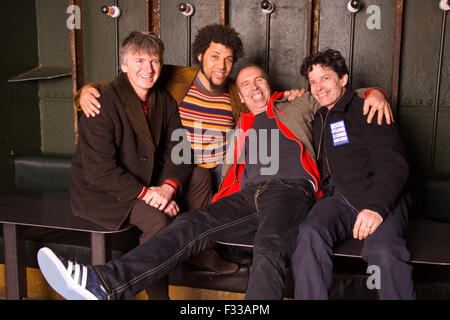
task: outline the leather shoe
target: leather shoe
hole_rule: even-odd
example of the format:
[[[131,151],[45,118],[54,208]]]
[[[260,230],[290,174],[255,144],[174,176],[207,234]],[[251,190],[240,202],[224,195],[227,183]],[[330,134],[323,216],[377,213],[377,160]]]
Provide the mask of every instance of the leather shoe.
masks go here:
[[[214,272],[223,275],[227,275],[232,274],[238,270],[239,266],[237,264],[222,259],[220,256],[214,249],[210,248],[211,249],[206,249],[191,257],[187,260],[188,264],[201,270],[213,271]]]

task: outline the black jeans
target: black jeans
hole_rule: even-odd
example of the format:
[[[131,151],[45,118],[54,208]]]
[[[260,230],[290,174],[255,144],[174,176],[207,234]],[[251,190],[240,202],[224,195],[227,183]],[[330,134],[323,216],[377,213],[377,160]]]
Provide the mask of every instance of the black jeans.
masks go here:
[[[292,258],[292,267],[295,283],[295,299],[328,299],[328,292],[332,284],[333,256],[333,246],[338,241],[351,237],[353,228],[358,212],[351,208],[336,188],[331,196],[323,198],[316,202],[305,221],[299,228],[297,247]],[[410,254],[406,246],[405,234],[407,230],[408,212],[405,200],[401,198],[398,202],[397,207],[392,211],[375,231],[364,240],[361,256],[369,265],[378,266],[380,271],[379,295],[381,299],[415,299],[414,285],[412,278],[412,267],[409,263]]]
[[[113,299],[126,299],[146,288],[190,256],[197,253],[218,240],[227,241],[256,230],[254,245],[253,260],[245,299],[281,299],[283,295],[286,264],[294,250],[299,225],[306,216],[313,202],[312,184],[305,180],[290,182],[275,179],[256,185],[251,185],[244,190],[228,196],[206,207],[184,213],[166,228],[148,241],[119,258],[104,265],[94,267],[103,283],[109,297]]]

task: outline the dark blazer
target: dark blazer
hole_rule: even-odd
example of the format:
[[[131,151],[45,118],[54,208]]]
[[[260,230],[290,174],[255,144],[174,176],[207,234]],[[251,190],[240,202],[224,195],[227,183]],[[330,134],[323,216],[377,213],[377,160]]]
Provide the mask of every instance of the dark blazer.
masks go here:
[[[79,141],[72,160],[71,179],[71,203],[73,214],[108,228],[117,229],[125,222],[143,186],[154,186],[169,178],[178,180],[182,188],[190,177],[193,167],[189,164],[175,165],[171,160],[171,150],[179,141],[171,141],[171,133],[178,128],[184,132],[180,119],[176,102],[165,90],[156,86],[151,89],[149,96],[150,114],[146,117],[140,102],[125,74],[121,72],[115,80],[101,91],[100,103],[103,111],[94,118],[87,119],[82,114],[79,124]]]
[[[317,156],[326,156],[324,166],[328,167],[338,189],[344,196],[351,206],[358,211],[368,209],[378,212],[384,219],[395,207],[396,203],[402,192],[407,181],[409,173],[409,167],[404,155],[401,139],[395,124],[388,125],[384,123],[380,126],[376,123],[367,124],[367,116],[363,116],[362,110],[363,100],[357,97],[353,91],[347,90],[343,96],[332,109],[326,112],[324,108],[320,108],[313,123],[314,140]],[[322,138],[325,146],[320,148]]]

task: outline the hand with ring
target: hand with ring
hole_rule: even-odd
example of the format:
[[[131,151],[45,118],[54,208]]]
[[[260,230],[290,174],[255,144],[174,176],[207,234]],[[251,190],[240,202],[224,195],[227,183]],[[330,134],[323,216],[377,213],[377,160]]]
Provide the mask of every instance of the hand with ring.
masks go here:
[[[353,238],[361,240],[366,238],[374,232],[383,221],[383,219],[380,214],[374,211],[367,209],[363,209],[358,215],[355,222],[353,230]]]
[[[156,208],[164,212],[165,209],[172,199],[174,192],[173,188],[164,184],[157,187],[150,187],[142,199],[147,204]],[[170,210],[171,215],[174,210]]]

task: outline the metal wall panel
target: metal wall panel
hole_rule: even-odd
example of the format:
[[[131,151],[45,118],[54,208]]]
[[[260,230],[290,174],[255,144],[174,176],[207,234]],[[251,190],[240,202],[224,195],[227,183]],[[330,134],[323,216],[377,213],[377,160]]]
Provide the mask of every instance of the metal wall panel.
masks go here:
[[[271,82],[273,89],[279,91],[294,88],[300,88],[304,86],[304,81],[299,71],[303,59],[307,54],[306,50],[307,46],[307,36],[308,0],[281,0],[274,1],[275,9],[271,17],[270,28],[270,59],[269,70]],[[266,16],[261,9],[259,0],[230,0],[230,25],[240,33],[243,40],[246,56],[236,66],[235,74],[243,64],[251,62],[264,66],[265,61],[266,27]]]
[[[436,0],[404,1],[403,27],[398,120],[413,172],[431,170],[430,158],[437,71],[442,15]],[[116,74],[117,45],[131,30],[144,30],[146,26],[146,0],[91,0],[83,2],[84,65],[86,82],[111,80]],[[362,9],[356,14],[353,53],[353,88],[379,85],[391,95],[392,77],[395,72],[393,62],[394,55],[395,7],[397,0],[362,0]],[[308,28],[308,0],[274,0],[277,9],[271,16],[270,43],[270,76],[274,90],[280,90],[303,86],[303,80],[299,73],[299,68],[303,59],[307,54]],[[228,23],[240,33],[243,40],[246,56],[237,63],[232,74],[233,78],[241,66],[251,62],[265,65],[266,16],[261,12],[259,0],[227,0]],[[347,10],[347,0],[321,0],[318,37],[320,50],[330,47],[340,50],[349,62],[351,14]],[[178,11],[178,0],[160,0],[161,37],[166,46],[165,63],[187,65],[187,18]],[[442,70],[440,102],[436,132],[436,157],[433,169],[438,172],[450,172],[450,136],[448,128],[450,119],[450,92],[449,88],[450,64],[448,60],[450,45],[449,33],[447,29]],[[220,22],[220,1],[191,0],[197,11],[191,19],[191,43],[199,29],[205,25]],[[99,12],[103,4],[117,4],[122,8],[122,15],[117,21]],[[372,4],[380,8],[380,29],[369,29],[367,24],[373,13],[366,11]],[[58,61],[60,53],[65,51],[64,44],[59,52],[54,52],[51,61]],[[52,90],[58,91],[59,84],[55,82]],[[53,114],[53,108],[41,113]]]
[[[391,95],[393,64],[393,58],[395,19],[395,12],[394,10],[395,0],[363,0],[361,3],[361,9],[355,16],[355,25],[353,59],[353,77],[352,88],[358,88],[374,86],[379,86],[383,88]],[[319,50],[327,48],[338,49],[346,59],[350,69],[351,23],[351,14],[347,8],[348,1],[344,0],[321,0],[320,9]],[[371,30],[368,26],[372,20],[375,13],[368,12],[368,8],[372,5],[377,6],[380,10],[380,29],[375,28]]]
[[[119,43],[129,35],[133,31],[144,31],[146,28],[146,0],[121,0],[117,2],[122,11],[122,15],[119,19]]]
[[[116,76],[119,65],[118,62],[118,48],[122,40],[132,31],[138,30],[143,31],[146,25],[146,5],[145,0],[123,0],[119,1],[107,0],[90,0],[83,2],[82,14],[83,18],[83,37],[85,82],[96,82],[112,80]],[[105,15],[101,11],[102,5],[115,5],[116,3],[122,11],[120,18],[115,19]]]
[[[74,131],[72,93],[72,81],[70,77],[64,77],[47,80],[39,80],[39,101],[41,132],[41,149],[43,154],[50,154],[71,155],[74,150]],[[37,34],[39,53],[39,64],[43,66],[64,67],[71,68],[70,37],[70,31],[66,25],[68,1],[48,0],[38,0],[36,4],[37,28]]]
[[[111,80],[116,75],[115,66],[116,53],[115,44],[115,20],[101,13],[101,7],[104,5],[113,5],[115,1],[107,0],[90,0],[88,1],[83,1],[82,16],[83,40],[84,71],[85,77],[85,83]]]
[[[13,156],[18,154],[31,153],[39,153],[41,144],[40,133],[40,125],[38,103],[38,84],[34,81],[9,83],[8,79],[33,68],[38,65],[38,48],[36,24],[36,9],[34,1],[19,2],[9,1],[0,1],[0,35],[3,45],[0,55],[0,94],[2,98],[0,102],[0,188],[11,188],[14,184],[14,171]]]
[[[307,28],[307,0],[281,0],[275,1],[276,9],[271,17],[270,46],[270,75],[273,87],[277,90],[303,86],[303,80],[299,73],[299,69],[302,60],[306,54]],[[250,62],[264,66],[265,60],[266,26],[266,16],[261,10],[259,0],[230,0],[227,7],[229,19],[229,24],[239,32],[244,43],[245,57],[235,65],[232,75],[234,77],[241,66]],[[170,64],[187,65],[186,55],[187,29],[187,18],[178,11],[178,1],[170,0],[161,2],[161,38],[164,42],[166,47],[165,62]],[[198,29],[208,24],[220,22],[220,1],[195,0],[190,2],[197,9],[191,20],[191,42],[193,42]]]
[[[450,87],[449,83],[450,65],[449,59],[450,47],[450,33],[447,20],[440,92],[440,99],[435,147],[435,153],[434,170],[431,162],[433,121],[435,106],[435,101],[442,19],[442,12],[439,8],[438,1],[406,1],[405,6],[400,86],[399,121],[408,156],[413,172],[433,171],[438,172],[450,172],[450,119],[449,115],[450,107]]]
[[[179,65],[187,65],[187,22],[188,18],[179,11],[178,6],[182,1],[174,0],[165,0],[160,2],[161,25],[160,32],[161,38],[165,45],[165,63]],[[206,25],[220,22],[219,15],[219,1],[201,0],[188,1],[195,7],[195,12],[191,19],[191,43],[193,43],[198,30]],[[196,64],[193,58],[192,61],[192,65]]]

